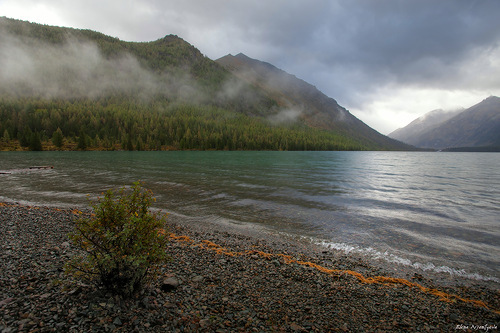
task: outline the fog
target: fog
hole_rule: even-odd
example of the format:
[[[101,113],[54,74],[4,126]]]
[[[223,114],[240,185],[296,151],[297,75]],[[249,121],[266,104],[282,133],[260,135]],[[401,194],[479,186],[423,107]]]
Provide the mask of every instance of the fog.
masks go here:
[[[114,59],[106,59],[95,44],[90,42],[81,42],[69,36],[63,44],[43,44],[35,40],[23,38],[17,38],[9,34],[0,33],[0,91],[19,96],[39,96],[47,98],[73,98],[86,97],[93,98],[112,93],[132,93],[138,96],[146,97],[159,92],[164,86],[156,75],[142,67],[136,59],[128,54],[123,54]]]
[[[34,96],[46,98],[96,98],[116,94],[123,94],[146,100],[160,94],[176,100],[185,100],[193,103],[205,101],[206,97],[195,80],[186,71],[175,75],[169,72],[155,73],[142,65],[132,54],[124,52],[114,57],[105,57],[95,42],[78,40],[69,34],[63,43],[53,44],[29,38],[15,36],[0,30],[0,92],[21,97],[29,97]]]
[[[197,79],[192,77],[188,68],[165,69],[161,72],[155,72],[144,65],[134,55],[125,52],[109,57],[105,56],[95,42],[78,40],[69,34],[62,44],[49,43],[30,38],[15,36],[0,29],[0,94],[22,97],[60,98],[64,99],[79,98],[88,98],[93,99],[105,96],[121,94],[145,101],[161,96],[166,98],[172,103],[204,104],[209,103],[239,105],[239,111],[247,111],[240,108],[260,103],[264,97],[243,80],[231,75],[219,88],[215,94],[209,94],[207,88],[201,85]],[[237,104],[231,103],[237,99]]]
[[[240,101],[244,104],[249,105],[260,102],[263,96],[258,94],[250,85],[248,82],[252,82],[246,80],[238,74],[239,75],[233,76],[231,75],[222,85],[221,89],[217,93],[216,99],[220,101],[231,101],[236,99]]]
[[[304,111],[280,93],[277,97],[281,102],[282,107],[271,106],[271,109],[259,109],[265,106],[267,95],[252,87],[252,83],[259,80],[260,75],[254,72],[240,73],[236,76],[230,75],[214,95],[208,95],[206,87],[201,86],[195,78],[191,77],[187,68],[172,71],[154,72],[145,66],[133,55],[125,52],[109,57],[103,54],[96,43],[79,39],[69,34],[62,43],[50,43],[31,38],[15,36],[6,32],[0,28],[0,94],[20,97],[63,98],[61,99],[84,98],[93,99],[106,96],[121,94],[147,101],[159,95],[167,98],[171,103],[186,102],[193,104],[219,103],[231,105],[240,111],[266,115],[269,121],[274,124],[289,123],[299,120]],[[264,79],[263,85],[277,92],[280,86],[290,84],[288,74],[280,73],[279,79],[272,76]]]
[[[451,118],[456,115],[457,115],[465,110],[465,108],[453,108],[451,109],[439,109],[428,112],[422,116],[416,119],[416,120],[425,121],[444,121]]]
[[[299,108],[288,108],[286,109],[280,110],[279,112],[275,114],[268,117],[268,119],[271,123],[279,125],[280,124],[284,124],[296,122],[299,119],[303,112],[303,110]]]

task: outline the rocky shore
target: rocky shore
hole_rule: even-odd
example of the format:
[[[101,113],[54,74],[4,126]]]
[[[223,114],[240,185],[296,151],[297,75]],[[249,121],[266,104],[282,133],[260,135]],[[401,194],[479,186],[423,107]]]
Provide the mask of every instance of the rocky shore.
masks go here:
[[[459,332],[497,331],[500,324],[500,290],[478,285],[435,286],[433,281],[415,273],[404,280],[390,280],[390,274],[361,260],[330,251],[322,251],[305,244],[262,233],[240,231],[209,225],[182,223],[170,217],[169,231],[175,235],[166,249],[172,259],[162,267],[162,275],[157,282],[132,299],[123,300],[85,285],[72,282],[63,274],[62,266],[75,253],[66,235],[72,230],[75,217],[73,210],[22,206],[10,203],[0,205],[0,332],[329,332],[334,331],[357,332]],[[384,275],[386,279],[374,279]],[[438,290],[440,294],[428,290]]]

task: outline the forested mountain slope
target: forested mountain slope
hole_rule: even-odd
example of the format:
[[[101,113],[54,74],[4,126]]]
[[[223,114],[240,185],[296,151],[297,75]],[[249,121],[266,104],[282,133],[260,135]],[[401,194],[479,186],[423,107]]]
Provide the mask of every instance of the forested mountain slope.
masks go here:
[[[355,137],[360,140],[375,143],[386,148],[401,149],[404,145],[377,132],[358,119],[337,103],[334,99],[327,96],[312,85],[270,64],[249,57],[241,53],[235,56],[227,55],[216,61],[238,77],[247,82],[262,89],[281,106],[281,111],[272,118],[276,121],[281,122],[293,119],[299,119],[311,127],[334,131],[350,136]],[[407,145],[405,149],[411,149]]]
[[[404,145],[367,136],[360,132],[354,120],[352,128],[331,127],[323,128],[305,118],[299,118],[284,122],[276,121],[290,106],[283,103],[287,96],[279,96],[252,82],[244,80],[203,55],[193,46],[176,36],[170,35],[153,42],[127,42],[92,31],[49,26],[4,18],[0,18],[0,150],[23,149],[135,149],[154,150],[177,149],[216,149],[327,150],[406,149]],[[335,114],[327,115],[323,122],[333,124],[337,122]]]

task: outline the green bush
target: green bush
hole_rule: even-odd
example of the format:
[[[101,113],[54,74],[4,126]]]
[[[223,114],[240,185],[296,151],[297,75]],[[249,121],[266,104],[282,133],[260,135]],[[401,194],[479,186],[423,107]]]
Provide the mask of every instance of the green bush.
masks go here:
[[[115,294],[127,297],[142,289],[146,283],[151,281],[158,271],[159,265],[167,259],[165,248],[168,237],[164,228],[164,218],[152,213],[149,208],[154,199],[151,191],[141,187],[140,183],[136,181],[130,189],[122,188],[117,191],[108,190],[103,197],[92,203],[93,213],[87,216],[83,215],[76,223],[76,231],[70,234],[70,239],[75,246],[83,251],[80,255],[74,256],[66,266],[66,272],[85,281],[93,283]]]

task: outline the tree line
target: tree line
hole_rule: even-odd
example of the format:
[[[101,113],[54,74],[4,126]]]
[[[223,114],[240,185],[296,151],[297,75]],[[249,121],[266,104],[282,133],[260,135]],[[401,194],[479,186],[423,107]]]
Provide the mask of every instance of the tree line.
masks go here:
[[[25,98],[0,98],[0,149],[5,150],[162,150],[360,150],[373,148],[340,134],[308,127],[301,123],[274,125],[262,117],[251,116],[234,112],[213,105],[167,104],[157,100],[143,103],[129,100],[123,95],[98,99],[52,100]]]

